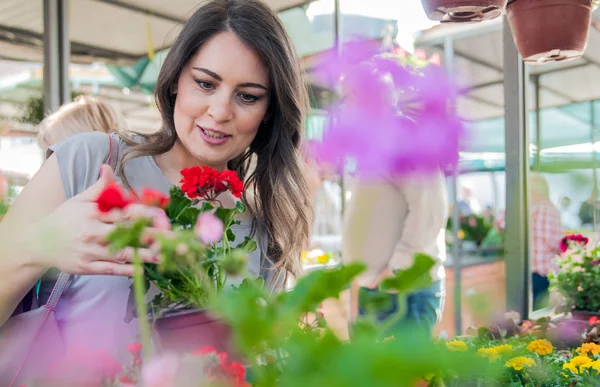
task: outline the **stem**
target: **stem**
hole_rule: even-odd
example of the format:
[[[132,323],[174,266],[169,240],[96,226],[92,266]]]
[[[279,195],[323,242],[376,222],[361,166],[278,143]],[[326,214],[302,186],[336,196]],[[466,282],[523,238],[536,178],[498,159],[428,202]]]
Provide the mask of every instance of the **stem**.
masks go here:
[[[191,201],[190,203],[186,204],[182,209],[177,215],[174,220],[177,221],[178,221],[180,216],[184,213],[184,211],[192,205]]]
[[[139,322],[142,348],[144,358],[149,359],[151,355],[151,335],[150,324],[148,320],[148,312],[145,300],[144,272],[141,260],[139,255],[137,249],[134,249],[133,254],[134,275],[133,279],[134,283],[134,291]]]

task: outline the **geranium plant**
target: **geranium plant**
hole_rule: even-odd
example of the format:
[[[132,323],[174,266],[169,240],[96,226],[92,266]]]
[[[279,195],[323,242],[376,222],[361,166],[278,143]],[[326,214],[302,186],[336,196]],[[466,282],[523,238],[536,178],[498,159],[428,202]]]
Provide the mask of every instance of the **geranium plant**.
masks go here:
[[[140,194],[126,194],[116,183],[106,188],[96,201],[100,212],[123,211],[132,203],[141,203],[158,209],[153,216],[140,218],[133,222],[120,224],[107,237],[111,250],[115,252],[131,247],[135,253],[133,263],[136,267],[134,278],[134,289],[138,316],[148,316],[148,309],[143,298],[152,284],[159,291],[150,304],[153,315],[158,316],[169,311],[205,307],[211,295],[217,294],[224,289],[228,275],[238,275],[243,274],[247,255],[257,248],[256,242],[248,236],[236,246],[231,245],[236,240],[230,226],[240,223],[235,216],[245,213],[246,208],[239,200],[233,208],[223,208],[220,198],[226,191],[236,198],[242,197],[244,186],[234,171],[219,171],[206,167],[199,166],[182,170],[181,186],[174,186],[168,196],[151,189],[143,189]],[[142,263],[136,251],[143,247],[149,247],[157,253],[157,263]],[[140,318],[141,334],[145,350],[149,347],[150,327],[146,318]],[[148,231],[151,227],[163,231],[150,235]]]
[[[596,246],[589,246],[587,237],[580,235],[570,235],[563,238],[560,244],[562,253],[557,262],[557,270],[549,274],[550,286],[561,294],[565,300],[565,304],[563,310],[566,312],[577,311],[600,312],[600,248]]]

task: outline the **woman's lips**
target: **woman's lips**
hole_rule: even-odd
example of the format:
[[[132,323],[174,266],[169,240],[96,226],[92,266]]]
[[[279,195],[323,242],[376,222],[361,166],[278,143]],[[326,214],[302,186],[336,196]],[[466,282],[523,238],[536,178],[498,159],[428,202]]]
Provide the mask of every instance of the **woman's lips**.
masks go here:
[[[214,130],[197,126],[199,128],[202,139],[206,142],[212,145],[220,145],[228,141],[231,137],[231,135],[227,135],[219,131]]]

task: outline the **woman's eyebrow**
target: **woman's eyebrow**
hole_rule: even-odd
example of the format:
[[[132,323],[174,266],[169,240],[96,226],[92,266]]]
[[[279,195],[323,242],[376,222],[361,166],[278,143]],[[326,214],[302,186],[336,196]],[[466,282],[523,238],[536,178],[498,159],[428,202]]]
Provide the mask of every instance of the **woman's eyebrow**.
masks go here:
[[[217,80],[221,82],[224,81],[222,77],[216,73],[210,70],[204,68],[198,67],[192,67],[192,69],[203,72],[208,75]],[[268,88],[262,84],[250,82],[246,82],[241,84],[240,83],[239,87],[250,87],[259,88],[268,91]]]

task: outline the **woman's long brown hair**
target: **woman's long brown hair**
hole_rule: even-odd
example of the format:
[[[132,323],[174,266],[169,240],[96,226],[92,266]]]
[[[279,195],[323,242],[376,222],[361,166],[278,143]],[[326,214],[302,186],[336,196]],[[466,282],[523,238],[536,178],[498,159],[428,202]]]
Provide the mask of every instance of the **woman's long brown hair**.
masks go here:
[[[252,192],[250,200],[244,195],[243,200],[257,225],[263,225],[267,232],[269,241],[267,255],[278,267],[297,275],[301,269],[300,258],[302,250],[308,246],[312,219],[312,205],[302,166],[303,161],[299,151],[308,101],[306,86],[292,42],[277,14],[258,0],[214,0],[200,8],[192,15],[166,56],[157,81],[155,96],[162,118],[162,127],[158,132],[146,136],[146,141],[140,142],[125,135],[121,136],[130,146],[123,156],[118,171],[126,186],[130,188],[123,172],[123,164],[137,157],[161,155],[173,147],[177,139],[174,120],[174,110],[176,95],[172,92],[185,65],[211,37],[221,32],[230,31],[260,54],[268,68],[272,89],[267,121],[262,123],[254,140],[246,152],[230,162],[228,168],[235,170]]]

